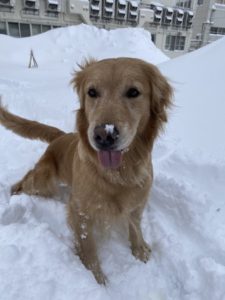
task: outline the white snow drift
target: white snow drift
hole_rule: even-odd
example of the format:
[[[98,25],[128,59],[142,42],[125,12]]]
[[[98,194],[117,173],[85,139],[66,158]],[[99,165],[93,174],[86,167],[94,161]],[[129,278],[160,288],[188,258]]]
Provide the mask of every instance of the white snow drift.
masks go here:
[[[225,140],[224,136],[225,126],[225,86],[223,82],[225,77],[225,38],[198,51],[170,61],[151,43],[149,34],[143,30],[134,29],[107,31],[82,25],[48,32],[42,35],[24,39],[15,39],[0,35],[0,92],[10,111],[25,117],[47,123],[69,131],[73,130],[75,119],[74,111],[78,106],[77,98],[69,84],[73,70],[87,57],[101,58],[123,56],[138,57],[159,65],[162,72],[168,77],[175,88],[175,104],[170,114],[170,120],[164,135],[157,141],[154,151],[154,166],[155,180],[150,199],[145,211],[142,224],[145,237],[152,247],[152,259],[146,264],[137,261],[131,254],[125,238],[116,229],[109,238],[102,241],[99,250],[103,268],[110,281],[106,288],[98,285],[90,272],[86,270],[72,250],[72,236],[66,222],[65,204],[55,199],[46,200],[25,195],[9,197],[9,186],[22,177],[34,164],[46,148],[44,143],[24,139],[0,127],[0,288],[1,300],[76,300],[168,300],[225,300]],[[39,65],[39,69],[27,69],[31,47]]]

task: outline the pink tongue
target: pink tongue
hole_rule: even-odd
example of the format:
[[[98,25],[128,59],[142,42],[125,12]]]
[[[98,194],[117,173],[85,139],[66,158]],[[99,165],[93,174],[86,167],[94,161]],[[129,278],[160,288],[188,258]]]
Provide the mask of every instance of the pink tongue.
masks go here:
[[[117,168],[121,165],[122,161],[122,155],[121,151],[98,151],[98,156],[99,160],[103,167],[108,168],[116,169]]]

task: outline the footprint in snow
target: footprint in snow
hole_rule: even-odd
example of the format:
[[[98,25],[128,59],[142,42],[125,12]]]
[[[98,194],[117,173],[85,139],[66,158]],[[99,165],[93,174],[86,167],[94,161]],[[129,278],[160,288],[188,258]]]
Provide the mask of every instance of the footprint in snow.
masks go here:
[[[4,185],[0,183],[0,201],[1,205],[2,203],[4,204],[9,202],[11,196],[10,193],[10,187],[8,186],[4,186]]]
[[[22,206],[19,204],[14,204],[5,209],[0,218],[0,224],[4,225],[8,225],[14,223],[22,223],[24,220],[24,216],[26,212],[26,208]]]

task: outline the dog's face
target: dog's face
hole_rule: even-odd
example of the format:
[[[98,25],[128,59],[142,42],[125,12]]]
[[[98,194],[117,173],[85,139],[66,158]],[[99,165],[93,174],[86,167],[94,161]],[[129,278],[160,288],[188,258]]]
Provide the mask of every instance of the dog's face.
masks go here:
[[[166,120],[166,108],[170,103],[171,89],[166,80],[154,66],[137,59],[125,58],[120,58],[116,59],[108,59],[97,62],[93,61],[86,64],[76,76],[74,81],[80,97],[81,109],[84,113],[87,124],[87,138],[90,145],[98,154],[99,160],[103,167],[115,169],[119,167],[122,161],[123,152],[127,151],[134,141],[137,136],[141,137],[147,129],[149,122],[157,122],[157,126],[160,127],[162,122]]]

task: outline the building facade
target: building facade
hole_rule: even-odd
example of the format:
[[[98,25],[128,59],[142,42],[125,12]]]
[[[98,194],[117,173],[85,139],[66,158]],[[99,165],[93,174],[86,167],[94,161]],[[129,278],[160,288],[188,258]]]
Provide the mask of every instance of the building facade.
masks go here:
[[[88,23],[89,19],[89,7],[88,3],[82,6],[83,12],[82,14],[73,12],[77,10],[71,5],[69,8],[69,3],[66,1],[62,1],[50,0],[46,1],[36,0],[0,0],[0,34],[7,34],[14,37],[25,37],[41,33],[53,28],[71,25],[76,24],[80,24],[81,22]]]
[[[53,28],[66,26],[83,23],[92,24],[98,27],[107,29],[129,27],[142,27],[151,32],[153,41],[167,56],[174,57],[183,54],[189,51],[192,34],[192,23],[194,15],[194,10],[191,0],[178,0],[181,2],[174,2],[174,0],[162,0],[160,3],[149,0],[143,0],[139,2],[134,0],[38,0],[0,0],[0,33],[9,35],[15,37],[25,37],[41,33]]]
[[[193,50],[203,46],[212,42],[225,35],[225,0],[197,0],[195,8],[195,17],[193,21],[192,39],[191,40],[190,50]]]

